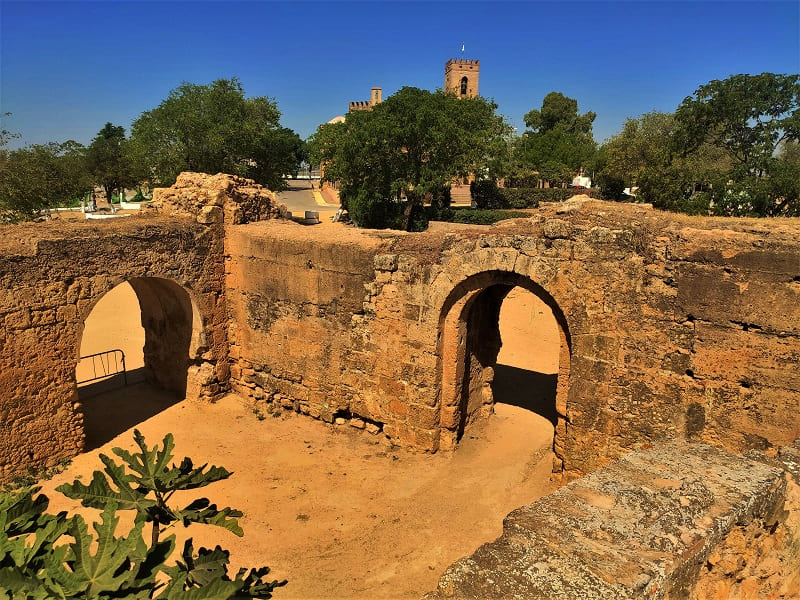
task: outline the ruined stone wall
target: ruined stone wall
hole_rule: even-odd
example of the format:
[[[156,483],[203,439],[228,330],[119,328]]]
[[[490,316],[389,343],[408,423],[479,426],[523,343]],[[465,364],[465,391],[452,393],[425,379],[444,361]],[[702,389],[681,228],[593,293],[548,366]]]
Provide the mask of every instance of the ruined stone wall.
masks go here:
[[[160,310],[166,300],[146,284],[157,280],[187,290],[202,322],[195,338],[188,382],[185,369],[182,382],[166,382],[169,389],[194,385],[193,392],[212,397],[227,387],[228,373],[223,279],[224,269],[221,232],[188,221],[130,218],[92,225],[88,223],[37,224],[4,228],[5,236],[0,244],[0,436],[0,478],[6,478],[26,468],[44,466],[79,452],[83,445],[82,415],[75,380],[83,322],[99,299],[115,285],[127,280],[137,283],[140,292],[150,290],[155,296],[139,298],[143,305],[149,302],[159,309],[153,319],[175,318],[175,309]],[[175,354],[168,337],[148,336],[149,351],[157,356]]]
[[[800,352],[800,225],[795,221],[716,220],[667,215],[646,208],[595,202],[543,207],[532,219],[506,222],[491,228],[453,228],[414,235],[338,230],[267,224],[236,228],[229,236],[232,340],[235,344],[234,386],[257,401],[270,401],[327,420],[355,417],[355,424],[375,423],[398,444],[431,451],[450,445],[454,423],[442,396],[451,369],[441,341],[464,320],[447,316],[465,295],[514,280],[541,294],[561,316],[562,347],[555,449],[569,477],[587,473],[628,450],[662,437],[700,439],[735,451],[784,444],[800,436],[798,361]]]
[[[249,179],[221,173],[215,175],[193,172],[183,172],[177,178],[175,184],[168,188],[156,188],[153,192],[153,206],[163,216],[193,217],[201,224],[224,223],[230,225],[254,222],[274,218],[286,217],[286,207],[276,201],[274,193]]]
[[[138,297],[145,334],[144,354],[147,377],[155,384],[178,395],[212,399],[229,390],[228,331],[229,319],[225,298],[225,226],[284,216],[286,208],[276,203],[273,194],[252,181],[234,176],[182,173],[173,187],[154,190],[154,205],[158,213],[92,224],[85,222],[59,222],[3,227],[0,249],[0,481],[28,467],[37,468],[74,455],[83,448],[84,433],[75,375],[84,320],[101,297],[115,285],[128,280]]]
[[[796,537],[799,533],[787,510],[796,500],[795,491],[788,492],[783,470],[726,453],[707,445],[669,442],[637,451],[529,505],[514,510],[504,519],[503,534],[447,568],[439,581],[437,590],[425,596],[426,600],[446,598],[469,599],[499,597],[512,599],[593,598],[639,599],[796,598],[800,561]]]

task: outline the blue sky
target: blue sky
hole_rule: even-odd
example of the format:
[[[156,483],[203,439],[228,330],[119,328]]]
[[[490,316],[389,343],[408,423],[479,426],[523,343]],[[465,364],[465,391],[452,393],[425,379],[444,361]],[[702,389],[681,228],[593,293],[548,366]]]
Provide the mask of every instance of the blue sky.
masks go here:
[[[625,118],[653,110],[671,111],[701,84],[737,73],[800,73],[800,2],[388,2],[15,2],[0,0],[0,112],[12,112],[3,127],[23,135],[14,145],[72,139],[87,144],[107,120],[128,128],[140,113],[158,105],[180,82],[206,83],[219,78],[239,77],[248,96],[269,96],[277,101],[284,125],[307,137],[321,123],[346,112],[349,100],[368,100],[371,86],[382,86],[385,98],[405,84],[433,90],[442,86],[445,62],[466,47],[465,57],[481,60],[480,94],[494,99],[513,126],[524,129],[523,114],[540,106],[543,96],[554,89],[578,100],[580,111],[596,111],[595,137],[599,142],[619,131]]]

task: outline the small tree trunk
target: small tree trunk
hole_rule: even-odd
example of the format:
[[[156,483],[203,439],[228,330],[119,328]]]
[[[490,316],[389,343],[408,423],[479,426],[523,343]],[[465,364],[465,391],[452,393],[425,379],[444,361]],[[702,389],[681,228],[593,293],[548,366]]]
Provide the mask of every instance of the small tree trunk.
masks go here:
[[[408,197],[406,204],[403,208],[402,215],[401,226],[404,231],[409,231],[412,224],[412,220],[411,220],[413,209],[416,204],[416,200]]]

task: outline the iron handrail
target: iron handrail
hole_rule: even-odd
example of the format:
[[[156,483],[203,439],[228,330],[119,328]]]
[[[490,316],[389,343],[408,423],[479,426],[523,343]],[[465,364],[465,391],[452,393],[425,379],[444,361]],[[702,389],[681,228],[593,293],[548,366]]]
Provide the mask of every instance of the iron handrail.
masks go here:
[[[91,358],[92,362],[94,377],[77,382],[78,385],[89,382],[114,376],[123,373],[124,385],[127,385],[127,375],[125,361],[125,353],[120,349],[113,349],[97,353],[79,357],[79,361]],[[103,370],[102,374],[98,375],[96,357],[100,357],[100,364]],[[111,373],[111,355],[114,359],[114,371]],[[121,357],[120,363],[117,360],[117,354]],[[106,358],[105,363],[102,357]]]

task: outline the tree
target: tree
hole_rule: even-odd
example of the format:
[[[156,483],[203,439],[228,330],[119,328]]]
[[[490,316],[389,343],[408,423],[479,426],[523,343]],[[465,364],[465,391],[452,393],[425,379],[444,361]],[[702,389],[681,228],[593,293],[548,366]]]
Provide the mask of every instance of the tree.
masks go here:
[[[70,141],[63,143],[51,143],[43,145],[33,145],[12,151],[0,150],[0,222],[14,222],[36,218],[41,209],[58,206],[78,198],[91,189],[91,181],[88,176],[85,165],[85,148],[76,142]]]
[[[129,155],[125,135],[125,129],[121,126],[115,126],[108,121],[95,137],[86,151],[86,166],[95,183],[103,187],[110,204],[114,190],[123,191],[125,187],[135,185],[138,181],[134,167],[134,163]]]
[[[578,113],[578,104],[576,99],[569,98],[558,92],[550,92],[543,100],[541,109],[528,112],[524,117],[526,125],[529,129],[524,132],[516,148],[517,162],[524,167],[538,171],[543,179],[552,183],[565,183],[570,181],[572,177],[579,169],[588,165],[596,152],[596,146],[592,133],[592,124],[597,114],[590,111],[582,115]]]
[[[441,190],[455,179],[473,173],[486,174],[493,159],[492,150],[498,146],[500,137],[503,146],[510,127],[495,113],[496,105],[480,97],[460,99],[443,91],[431,92],[411,87],[405,87],[370,110],[350,112],[344,123],[322,125],[309,141],[310,155],[324,166],[324,180],[340,183],[340,198],[356,224],[368,227],[397,226],[408,231],[414,223],[413,215],[423,203],[441,195]]]
[[[628,118],[625,123],[621,132],[608,140],[600,149],[600,171],[605,175],[621,179],[631,186],[637,185],[638,179],[646,168],[664,165],[669,162],[675,125],[673,114],[654,111],[644,114],[637,118]]]
[[[266,97],[245,98],[243,89],[237,78],[217,80],[208,85],[183,84],[170,92],[167,98],[156,108],[145,112],[133,123],[131,139],[132,152],[139,164],[146,168],[156,182],[162,185],[171,185],[179,173],[186,170],[210,173],[222,172],[248,177],[274,190],[285,188],[283,177],[297,170],[299,150],[303,143],[294,132],[279,125],[280,113],[275,102]]]
[[[735,75],[723,80],[716,80],[698,88],[694,94],[683,101],[675,113],[675,129],[671,137],[670,158],[665,168],[647,170],[642,179],[641,188],[645,197],[659,207],[690,212],[751,216],[800,215],[799,182],[800,168],[778,156],[782,147],[800,139],[800,75],[779,75],[763,73],[759,75]]]
[[[0,495],[0,598],[84,598],[88,599],[129,598],[169,600],[175,598],[219,599],[236,598],[270,598],[274,589],[288,583],[266,580],[270,568],[240,569],[231,577],[228,571],[229,552],[220,548],[195,550],[190,537],[179,556],[174,558],[175,535],[160,538],[161,527],[199,523],[221,526],[239,536],[244,535],[236,520],[242,513],[229,508],[219,509],[203,497],[182,508],[167,505],[175,491],[196,489],[229,477],[231,473],[220,467],[195,467],[189,457],[184,458],[179,465],[171,464],[173,440],[169,433],[164,439],[162,447],[148,448],[138,430],[134,437],[140,451],[133,454],[116,447],[112,451],[126,463],[122,466],[103,454],[104,472],[95,471],[88,486],[78,482],[59,486],[58,491],[101,511],[100,521],[93,524],[93,535],[81,515],[69,517],[64,511],[55,515],[45,512],[50,501],[35,488]],[[129,532],[118,537],[119,510],[133,510],[136,514]],[[151,525],[150,544],[146,542],[143,533],[146,523]]]

